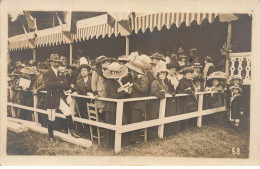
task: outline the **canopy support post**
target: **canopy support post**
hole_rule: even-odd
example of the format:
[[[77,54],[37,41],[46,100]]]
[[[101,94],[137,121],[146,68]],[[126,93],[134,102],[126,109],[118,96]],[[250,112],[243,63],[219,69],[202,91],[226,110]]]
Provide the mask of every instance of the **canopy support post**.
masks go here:
[[[126,54],[125,54],[127,58],[129,55],[129,35],[128,35],[124,37],[126,37]]]
[[[70,43],[70,53],[69,64],[72,65],[72,61],[73,49],[72,43]]]
[[[33,61],[36,62],[36,50],[37,49],[33,48]]]
[[[227,48],[231,47],[231,43],[232,31],[232,23],[230,22],[228,22],[228,27],[227,42]],[[229,74],[230,65],[229,62],[230,58],[229,51],[227,51],[226,58],[226,71],[225,69],[226,77],[226,78],[228,82]]]

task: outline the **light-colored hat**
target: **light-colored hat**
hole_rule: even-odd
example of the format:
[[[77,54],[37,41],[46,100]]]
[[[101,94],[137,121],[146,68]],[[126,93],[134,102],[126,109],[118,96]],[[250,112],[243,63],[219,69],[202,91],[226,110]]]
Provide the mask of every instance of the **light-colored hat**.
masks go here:
[[[135,71],[141,74],[145,74],[144,69],[144,64],[140,61],[136,59],[134,60],[129,62],[124,65],[126,66],[130,69]]]
[[[243,82],[243,81],[242,77],[238,76],[239,75],[235,75],[232,77],[231,78],[229,81],[229,83],[233,85],[234,83],[235,78],[236,79],[239,80],[239,84],[240,86]]]
[[[242,90],[240,86],[238,85],[234,85],[230,87],[231,92],[233,89],[239,89],[241,94]]]
[[[165,57],[161,54],[157,52],[158,53],[154,53],[150,58],[152,59],[156,59],[164,61],[166,61]]]
[[[120,55],[122,56],[119,56],[117,60],[120,61],[124,62],[128,62],[130,60],[124,55]]]
[[[63,60],[61,60],[58,54],[51,54],[50,57],[49,61],[56,62],[63,62]]]
[[[36,74],[36,70],[32,67],[25,67],[21,69],[20,72],[26,74],[32,75]]]
[[[101,55],[103,56],[99,56],[96,60],[96,64],[95,62],[96,65],[107,61],[111,61],[113,59],[109,58],[105,57],[107,56]]]
[[[225,80],[226,78],[226,74],[224,72],[218,71],[216,72],[214,72],[208,76],[207,80],[210,81],[208,80],[218,79]]]
[[[103,73],[104,76],[109,79],[115,79],[122,78],[128,74],[128,70],[127,67],[116,62],[114,62],[108,65],[106,70]]]
[[[135,59],[139,61],[143,64],[143,68],[146,70],[148,70],[152,68],[150,64],[151,62],[151,61],[150,57],[144,54],[143,54],[139,56]]]
[[[164,66],[159,67],[156,72],[158,76],[159,72],[160,73],[164,72],[168,74],[169,72],[169,71],[166,67],[166,65],[162,65]]]

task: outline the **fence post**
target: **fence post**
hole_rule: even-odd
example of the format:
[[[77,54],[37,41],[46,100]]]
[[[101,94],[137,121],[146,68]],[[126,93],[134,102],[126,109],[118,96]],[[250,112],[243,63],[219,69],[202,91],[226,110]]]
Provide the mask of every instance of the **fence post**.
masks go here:
[[[36,111],[37,107],[36,107],[38,100],[38,98],[36,94],[33,94],[33,98],[34,112],[34,120],[37,124],[38,122],[38,112]]]
[[[11,106],[11,111],[12,117],[16,118],[14,117],[16,117],[15,110],[13,106]],[[13,97],[13,89],[9,88],[8,88],[10,92],[9,91],[10,95],[10,101],[12,101]]]
[[[165,117],[166,105],[166,98],[162,99],[160,101],[159,118],[159,119],[163,119]],[[164,130],[164,124],[162,124],[158,126],[158,134],[159,138],[163,138]]]
[[[203,94],[199,94],[198,100],[199,98],[198,105],[198,111],[200,114],[203,110]],[[198,116],[197,119],[197,127],[201,127],[202,123],[202,116]]]
[[[124,102],[120,100],[117,102],[116,117],[116,123],[115,138],[115,142],[114,149],[115,153],[116,153],[120,152],[121,148],[121,138],[122,134],[117,131],[120,129],[121,129],[122,125],[123,110]]]
[[[70,108],[71,116],[74,117],[75,113],[75,98],[71,96]]]

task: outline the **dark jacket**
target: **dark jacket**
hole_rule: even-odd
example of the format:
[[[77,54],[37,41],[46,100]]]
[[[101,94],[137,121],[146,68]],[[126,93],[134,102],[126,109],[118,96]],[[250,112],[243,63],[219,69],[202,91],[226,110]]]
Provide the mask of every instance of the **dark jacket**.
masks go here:
[[[91,78],[92,77],[88,76],[88,80],[87,83],[85,83],[83,78],[79,79],[76,83],[75,90],[78,94],[83,95],[87,95],[87,93],[92,91],[91,88]]]
[[[144,75],[139,78],[137,77],[133,78],[133,88],[132,92],[130,96],[132,98],[142,97],[146,97],[147,95],[149,82],[148,81],[148,77],[145,75]],[[138,101],[134,102],[129,102],[129,104],[130,108],[135,109],[140,109],[144,110],[146,106],[145,105],[145,101]]]
[[[66,75],[66,76],[69,86],[72,84],[73,84],[74,77],[72,72],[70,75],[68,72]]]
[[[195,91],[194,87],[193,82],[192,80],[186,79],[184,76],[179,82],[179,84],[177,90],[178,93],[181,93],[192,94],[188,96],[181,97],[182,103],[181,103],[183,107],[184,112],[189,112],[196,111],[198,107],[197,101],[194,95],[193,94]]]
[[[107,98],[120,99],[126,98],[128,95],[125,91],[117,92],[117,90],[120,86],[120,85],[117,81],[112,79],[109,79],[106,81],[107,85],[106,91],[107,95]],[[107,112],[116,112],[117,103],[115,102],[105,102],[104,111]]]
[[[231,99],[230,104],[231,118],[234,119],[239,119],[240,117],[240,112],[243,111],[243,107],[242,96],[240,95],[238,95],[232,98]]]
[[[64,93],[64,90],[68,90],[69,89],[69,85],[67,81],[67,79],[64,74],[63,74],[58,71],[57,76],[57,78],[53,70],[50,68],[48,71],[43,74],[43,79],[45,83],[47,91],[47,93],[45,99],[45,108],[48,109],[54,109],[59,108],[60,104],[60,98],[64,100],[66,104],[66,97]]]

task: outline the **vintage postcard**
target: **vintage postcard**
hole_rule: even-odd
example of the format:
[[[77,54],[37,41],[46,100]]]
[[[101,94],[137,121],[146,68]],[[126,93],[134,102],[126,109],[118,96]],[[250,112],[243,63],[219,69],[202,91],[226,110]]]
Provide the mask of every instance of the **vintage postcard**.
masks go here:
[[[37,1],[27,0],[23,1],[3,0],[1,4],[1,165],[154,165],[259,165],[260,142],[259,123],[260,116],[258,103],[259,97],[257,90],[259,78],[259,14],[260,1],[255,0],[247,1],[174,1],[143,1],[139,0],[127,1],[87,1],[73,0]]]

